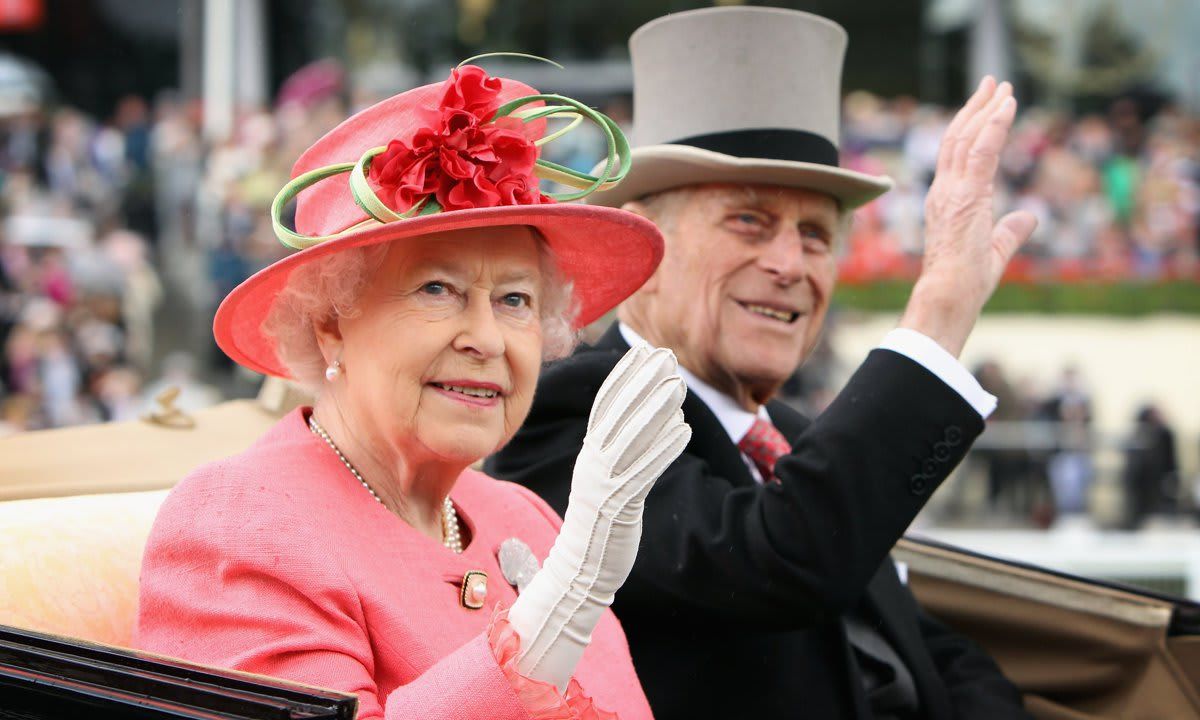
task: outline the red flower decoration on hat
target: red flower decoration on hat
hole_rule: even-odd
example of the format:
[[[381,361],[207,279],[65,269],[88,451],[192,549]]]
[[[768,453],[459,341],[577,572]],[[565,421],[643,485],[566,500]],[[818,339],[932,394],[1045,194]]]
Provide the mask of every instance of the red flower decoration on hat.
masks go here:
[[[492,118],[499,106],[500,81],[476,66],[464,66],[454,70],[445,84],[441,105],[430,113],[431,126],[417,129],[409,138],[393,138],[385,151],[372,160],[369,177],[378,187],[379,197],[395,211],[404,212],[431,196],[446,211],[507,205],[528,205],[555,202],[540,192],[533,172],[539,149],[525,132],[525,124],[515,117]]]
[[[484,69],[471,65],[466,65],[452,70],[449,78],[444,84],[444,91],[440,107],[463,109],[484,120],[491,117],[499,106],[498,97],[501,90],[501,79],[488,76]]]

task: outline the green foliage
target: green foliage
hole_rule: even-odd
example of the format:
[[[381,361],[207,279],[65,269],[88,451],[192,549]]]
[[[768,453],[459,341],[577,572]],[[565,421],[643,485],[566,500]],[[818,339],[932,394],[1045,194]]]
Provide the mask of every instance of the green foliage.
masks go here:
[[[1001,285],[984,309],[984,313],[1032,313],[1136,316],[1162,312],[1200,314],[1200,284],[1192,281],[1168,281],[1164,282],[1132,282],[1039,284],[1013,283]],[[901,311],[907,301],[912,286],[910,282],[889,281],[873,283],[840,285],[834,295],[834,304],[839,308],[865,311]]]

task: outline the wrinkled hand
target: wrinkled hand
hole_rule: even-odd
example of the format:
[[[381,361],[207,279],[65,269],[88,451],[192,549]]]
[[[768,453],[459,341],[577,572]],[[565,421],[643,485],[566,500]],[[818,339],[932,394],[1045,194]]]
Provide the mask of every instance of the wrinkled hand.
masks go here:
[[[1037,225],[1036,217],[1026,211],[1014,212],[994,221],[994,182],[1001,152],[1013,122],[1017,107],[1009,82],[998,85],[988,76],[948,126],[939,151],[935,178],[925,202],[925,246],[923,268],[900,324],[931,337],[955,356],[959,354],[984,304],[994,291],[1007,264]]]
[[[687,390],[677,371],[676,359],[669,350],[638,347],[629,351],[606,378],[594,401],[583,446],[576,461],[568,507],[560,533],[545,562],[511,608],[508,619],[523,640],[518,668],[524,675],[565,688],[601,616],[632,569],[640,539],[643,503],[654,482],[682,451],[692,435],[680,409]]]

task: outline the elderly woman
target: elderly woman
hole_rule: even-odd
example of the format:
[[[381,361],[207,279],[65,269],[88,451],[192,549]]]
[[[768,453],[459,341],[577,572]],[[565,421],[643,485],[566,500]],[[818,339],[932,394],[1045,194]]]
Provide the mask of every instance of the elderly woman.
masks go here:
[[[245,367],[309,384],[317,400],[287,416],[242,454],[198,469],[172,491],[157,519],[144,555],[136,643],[150,651],[358,694],[360,718],[488,718],[651,717],[619,625],[607,606],[629,572],[639,540],[642,501],[658,474],[677,456],[691,435],[679,411],[685,390],[669,351],[632,351],[601,388],[574,475],[574,492],[564,521],[530,492],[468,469],[509,440],[527,416],[542,361],[569,353],[576,329],[607,311],[647,279],[662,256],[661,238],[650,223],[618,210],[556,203],[537,189],[537,173],[581,188],[562,197],[572,200],[620,177],[628,147],[611,121],[570,99],[548,96],[466,65],[444,84],[414,89],[361,112],[327,134],[302,156],[273,207],[276,231],[285,244],[302,248],[234,289],[218,311],[214,331],[222,349]],[[609,141],[611,161],[598,178],[575,173],[536,158],[548,116],[565,114],[597,121]],[[297,195],[296,232],[280,223],[281,210]]]

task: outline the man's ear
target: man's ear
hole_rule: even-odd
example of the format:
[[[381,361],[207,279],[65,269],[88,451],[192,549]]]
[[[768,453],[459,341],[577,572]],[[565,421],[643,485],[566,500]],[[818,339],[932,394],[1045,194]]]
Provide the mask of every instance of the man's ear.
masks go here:
[[[312,325],[315,338],[318,346],[327,366],[342,358],[343,341],[339,318],[335,312],[322,319],[313,321]]]
[[[654,218],[650,216],[647,206],[642,202],[638,200],[632,200],[622,204],[621,209],[636,214],[653,222]],[[635,295],[643,293],[654,293],[657,289],[657,283],[659,272],[658,268],[635,293]],[[665,232],[661,226],[658,226],[660,231],[664,233],[664,245],[666,241]]]
[[[646,207],[640,200],[632,200],[624,203],[621,207],[621,209],[651,220]]]

